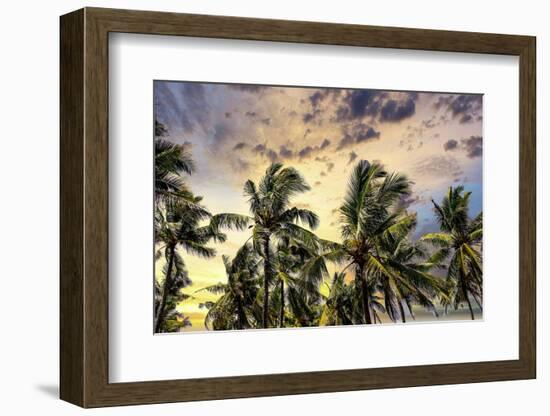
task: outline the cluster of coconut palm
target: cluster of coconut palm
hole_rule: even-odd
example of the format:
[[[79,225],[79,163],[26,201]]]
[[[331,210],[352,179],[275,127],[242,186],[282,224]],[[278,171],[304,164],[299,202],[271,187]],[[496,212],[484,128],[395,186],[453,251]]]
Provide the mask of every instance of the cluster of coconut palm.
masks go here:
[[[407,212],[399,202],[411,194],[411,183],[405,175],[386,172],[381,165],[363,160],[356,164],[351,172],[345,197],[339,209],[340,241],[327,241],[314,234],[320,220],[313,211],[292,205],[294,197],[311,189],[299,171],[278,163],[271,164],[257,183],[249,179],[243,186],[249,207],[248,215],[229,213],[211,214],[186,185],[185,175],[194,173],[195,167],[187,148],[167,141],[165,128],[157,122],[155,146],[155,229],[156,259],[164,258],[162,274],[155,279],[155,332],[176,332],[190,325],[190,320],[177,309],[191,295],[183,290],[192,283],[182,254],[215,259],[216,252],[209,244],[226,242],[225,230],[239,230],[249,234],[247,241],[232,257],[222,256],[227,280],[201,289],[219,295],[215,302],[204,302],[200,306],[206,309],[205,325],[207,329],[222,330],[257,328],[366,324],[389,322],[405,322],[407,318],[415,319],[415,310],[427,310],[435,315],[453,309],[466,308],[473,320],[475,307],[482,309],[482,214],[472,219],[469,215],[469,194],[462,187],[450,188],[440,204],[432,201],[440,231],[412,239],[417,222],[416,213]]]

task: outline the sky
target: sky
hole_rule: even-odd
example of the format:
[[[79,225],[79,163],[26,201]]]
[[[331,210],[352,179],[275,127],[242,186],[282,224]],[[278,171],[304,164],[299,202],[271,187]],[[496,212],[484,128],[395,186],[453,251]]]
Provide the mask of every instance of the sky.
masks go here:
[[[413,238],[438,229],[433,214],[431,200],[440,201],[450,186],[463,185],[471,194],[470,212],[473,217],[482,210],[482,95],[472,94],[302,87],[184,82],[180,81],[154,81],[154,117],[166,126],[170,141],[188,146],[198,170],[187,179],[193,192],[204,197],[203,204],[214,214],[224,212],[249,214],[243,191],[244,182],[248,179],[258,182],[270,162],[278,161],[296,168],[301,172],[312,189],[292,200],[295,206],[311,209],[320,216],[320,224],[316,232],[322,238],[339,242],[338,208],[342,202],[350,172],[354,164],[363,159],[382,164],[388,172],[405,173],[413,183],[412,194],[400,202],[410,212],[417,212],[418,222]],[[183,291],[195,297],[183,303],[178,309],[190,317],[193,327],[185,330],[204,330],[204,309],[199,308],[199,303],[217,298],[199,289],[226,280],[221,255],[233,256],[250,235],[244,232],[228,232],[228,242],[214,245],[218,256],[209,260],[200,259],[183,253],[193,284]]]

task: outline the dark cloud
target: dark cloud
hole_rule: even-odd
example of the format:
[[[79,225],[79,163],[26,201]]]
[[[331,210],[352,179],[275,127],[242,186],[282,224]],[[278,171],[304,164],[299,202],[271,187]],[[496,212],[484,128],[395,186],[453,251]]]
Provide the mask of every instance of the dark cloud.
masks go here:
[[[266,150],[267,148],[265,144],[258,144],[251,150],[255,153],[259,153],[263,154]]]
[[[225,118],[231,118],[232,114],[231,112],[225,112]]]
[[[343,104],[336,111],[337,121],[345,121],[361,119],[367,116],[375,117],[380,111],[382,98],[386,96],[384,92],[373,90],[354,90],[350,91],[346,91],[343,101]]]
[[[348,165],[349,164],[353,162],[353,161],[357,159],[358,155],[353,151],[349,153]]]
[[[470,138],[461,140],[461,144],[465,148],[468,158],[474,158],[482,156],[482,136],[471,136]]]
[[[313,184],[316,186],[320,186],[321,184],[321,182],[319,181],[317,181]]]
[[[341,149],[354,144],[355,142],[354,138],[351,135],[347,134],[340,140],[339,144],[338,142],[337,150],[341,150]]]
[[[330,97],[334,100],[342,93],[342,89],[320,89],[316,91],[316,92],[309,96],[310,103],[314,109],[317,109],[320,105],[326,98]]]
[[[233,148],[233,150],[241,150],[248,146],[245,142],[240,142],[236,144]]]
[[[283,146],[280,146],[279,155],[282,159],[289,159],[293,157],[294,156],[294,152],[285,145],[281,145]]]
[[[331,144],[331,141],[328,139],[324,139],[324,140],[319,147],[321,151],[327,147]]]
[[[259,121],[262,123],[266,125],[270,125],[271,123],[271,118],[263,118]]]
[[[271,149],[267,149],[265,153],[266,157],[272,162],[275,162],[277,159],[278,161],[278,153]]]
[[[463,124],[472,122],[480,117],[481,117],[482,103],[482,96],[470,94],[468,95],[457,95],[439,96],[438,100],[434,104],[435,108],[438,109],[442,108],[445,112],[450,112],[453,118],[459,118],[459,123]]]
[[[384,91],[370,90],[354,90],[346,92],[341,106],[339,106],[336,112],[336,121],[342,121],[361,120],[370,116],[371,122],[377,119],[381,122],[396,123],[410,117],[415,114],[416,108],[416,101],[418,98],[418,93],[401,93],[398,99]]]
[[[453,139],[450,139],[446,142],[445,142],[443,146],[445,151],[451,151],[456,149],[458,145],[458,141]]]
[[[308,123],[314,121],[317,116],[321,114],[321,110],[317,109],[314,110],[314,111],[307,113],[304,114],[302,118],[303,122],[307,124]]]
[[[337,146],[337,150],[340,150],[346,147],[359,143],[370,140],[375,140],[380,138],[381,133],[377,131],[372,127],[364,123],[360,123],[353,126],[350,131],[346,132],[340,141]]]
[[[444,143],[443,148],[444,146],[445,151],[452,151],[460,149],[464,150],[469,158],[474,158],[482,156],[482,136],[471,136],[468,138],[464,138],[460,140],[460,142],[454,139],[451,139]]]
[[[257,115],[258,114],[254,111],[247,111],[245,114],[245,116],[252,118],[256,117]]]
[[[320,175],[324,177],[325,176],[327,175],[326,172],[322,171],[321,171]]]
[[[335,165],[333,162],[327,162],[326,167],[327,165],[327,171],[330,172],[332,171]]]
[[[415,114],[416,107],[415,106],[415,101],[409,97],[408,99],[402,102],[392,99],[387,101],[384,105],[381,110],[380,117],[381,121],[392,122],[398,122],[410,117]]]
[[[311,146],[308,145],[300,150],[298,153],[298,157],[301,158],[306,158],[310,156],[314,151],[315,149]]]
[[[360,124],[355,126],[354,127],[353,132],[354,132],[357,143],[365,141],[372,139],[378,139],[380,136],[380,132],[375,130],[374,128],[365,124]]]

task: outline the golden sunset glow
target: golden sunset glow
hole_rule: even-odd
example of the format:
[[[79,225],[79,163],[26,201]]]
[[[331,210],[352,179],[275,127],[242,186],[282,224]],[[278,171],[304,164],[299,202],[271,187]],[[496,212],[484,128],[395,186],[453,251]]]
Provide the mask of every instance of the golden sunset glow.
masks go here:
[[[408,212],[417,212],[417,225],[411,239],[440,229],[434,217],[432,201],[441,201],[450,186],[462,185],[471,193],[469,214],[473,217],[482,211],[482,96],[440,93],[239,85],[156,81],[155,86],[155,118],[166,127],[167,139],[188,149],[196,165],[196,171],[184,179],[192,192],[203,197],[202,203],[212,214],[223,213],[249,214],[249,204],[243,192],[244,182],[250,179],[257,183],[272,162],[280,162],[299,171],[312,189],[292,198],[292,205],[314,211],[320,220],[316,235],[325,240],[341,242],[341,227],[338,210],[342,204],[353,167],[360,159],[381,164],[387,172],[399,172],[407,176],[412,183],[412,193],[399,202]],[[223,243],[208,243],[217,252],[213,258],[201,258],[178,249],[185,262],[192,284],[181,290],[190,298],[179,303],[177,309],[191,320],[192,325],[183,331],[205,330],[204,321],[207,310],[200,305],[207,301],[216,301],[220,295],[202,291],[204,287],[228,281],[221,255],[233,257],[251,236],[250,230],[226,231],[227,241]],[[166,262],[163,258],[156,263],[156,275],[159,280]],[[320,286],[321,293],[326,296],[330,288],[328,284]],[[339,268],[334,265],[330,265],[331,274]]]

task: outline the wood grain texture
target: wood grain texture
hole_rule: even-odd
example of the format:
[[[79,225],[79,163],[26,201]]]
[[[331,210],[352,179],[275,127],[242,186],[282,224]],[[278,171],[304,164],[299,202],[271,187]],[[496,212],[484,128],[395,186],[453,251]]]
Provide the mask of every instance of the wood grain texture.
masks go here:
[[[61,397],[69,402],[89,407],[327,392],[535,378],[536,373],[535,292],[536,199],[535,190],[535,41],[534,37],[349,25],[105,9],[87,8],[62,17],[61,24]],[[115,32],[355,46],[514,55],[520,56],[520,212],[519,329],[520,339],[518,360],[351,370],[127,383],[108,383],[108,43],[108,32]]]
[[[84,80],[83,76],[84,62],[84,11],[78,11],[61,19],[60,54],[60,150],[60,311],[60,398],[79,405],[84,405],[83,380],[85,369],[82,353],[84,346],[84,321],[83,306],[84,302],[83,273],[84,238],[83,219],[84,214],[83,207],[84,186],[83,181],[84,160],[83,155],[84,121],[83,106]]]

